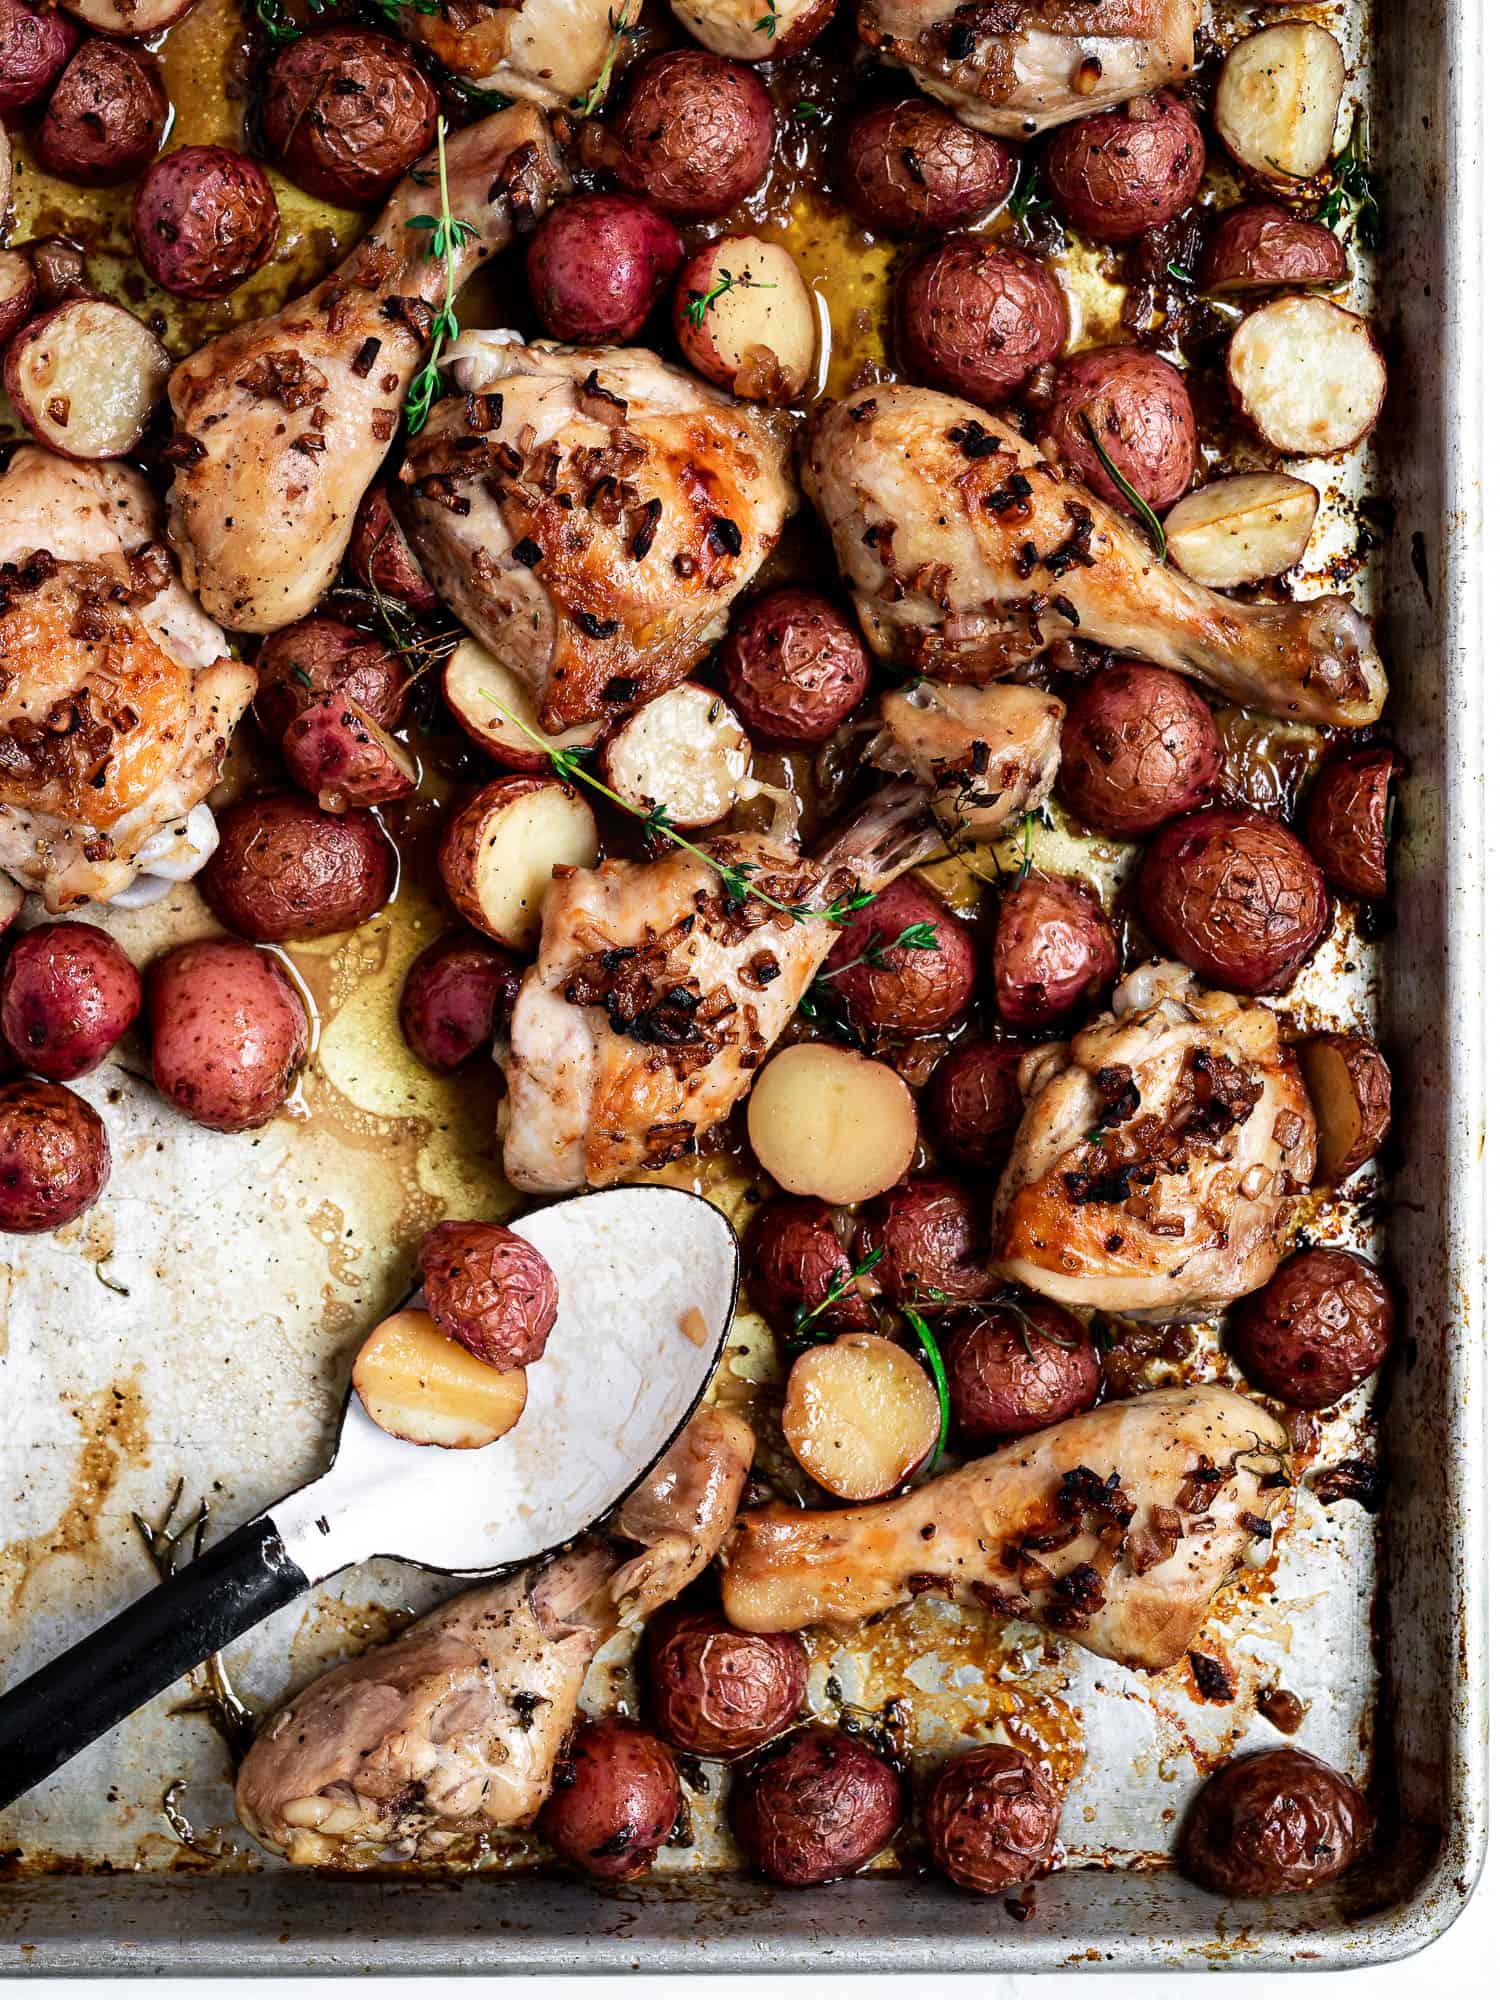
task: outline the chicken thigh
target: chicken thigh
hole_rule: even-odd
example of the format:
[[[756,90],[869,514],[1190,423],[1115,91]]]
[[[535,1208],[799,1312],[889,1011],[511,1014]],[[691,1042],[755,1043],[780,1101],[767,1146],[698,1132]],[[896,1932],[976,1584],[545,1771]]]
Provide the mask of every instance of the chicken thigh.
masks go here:
[[[1187,77],[1194,61],[1194,34],[1202,15],[1202,0],[961,0],[860,0],[857,19],[860,36],[889,62],[905,64],[917,85],[973,127],[1018,140]]]
[[[708,1565],[731,1525],[754,1449],[748,1425],[730,1413],[699,1410],[672,1449],[615,1515],[610,1538],[594,1536],[538,1568],[466,1592],[411,1625],[400,1637],[326,1673],[271,1717],[244,1760],[237,1783],[236,1809],[248,1832],[295,1863],[360,1867],[396,1859],[435,1859],[459,1841],[530,1821],[544,1801],[591,1662],[605,1640],[669,1602]],[[645,1545],[631,1555],[620,1543]]]
[[[1252,1543],[1269,1537],[1287,1499],[1286,1432],[1263,1408],[1221,1384],[1162,1390],[1103,1405],[964,1465],[899,1498],[825,1513],[777,1505],[742,1516],[726,1552],[721,1594],[731,1623],[753,1632],[794,1631],[812,1623],[849,1624],[879,1615],[928,1589],[1063,1633],[1094,1654],[1149,1672],[1168,1667],[1190,1647],[1218,1590]]]
[[[164,542],[160,506],[139,473],[115,464],[71,462],[29,445],[15,452],[0,480],[0,868],[42,895],[51,912],[126,892],[140,873],[180,848],[205,861],[215,838],[201,803],[218,778],[230,737],[256,686],[255,673],[227,656],[223,634],[183,588]]]
[[[813,419],[803,483],[829,529],[867,637],[878,655],[943,681],[987,681],[1032,659],[1054,640],[1075,636],[1202,680],[1231,700],[1284,719],[1348,727],[1366,725],[1380,716],[1388,686],[1367,625],[1345,598],[1329,595],[1305,603],[1249,605],[1212,591],[1160,560],[1122,516],[1061,474],[1039,450],[998,417],[945,393],[890,383],[828,406]]]
[[[639,0],[531,0],[452,0],[426,13],[404,5],[393,16],[400,33],[432,50],[445,68],[485,88],[556,110],[581,106],[604,71],[612,53],[639,16]]]
[[[402,471],[401,512],[427,574],[466,626],[531,689],[544,728],[555,733],[599,716],[629,711],[683,679],[723,632],[729,606],[774,547],[796,499],[784,443],[772,420],[641,349],[571,349],[544,342],[524,347],[503,334],[470,333],[452,350],[452,378],[466,398],[444,404],[412,447]]]
[[[446,286],[446,259],[432,255],[437,160],[430,154],[400,183],[372,231],[327,279],[273,316],[231,328],[177,366],[168,391],[177,429],[168,451],[175,466],[168,525],[188,582],[212,615],[234,630],[276,631],[310,612],[334,578],[347,546],[358,504],[386,457]],[[535,223],[569,182],[546,121],[532,106],[514,106],[465,129],[445,145],[450,212],[470,229],[453,255],[455,285]]]
[[[1276,1016],[1269,1008],[1195,988],[1184,967],[1147,965],[1130,975],[1116,992],[1114,1010],[1075,1036],[1069,1046],[1037,1050],[1019,1073],[1026,1108],[995,1198],[993,1260],[1000,1276],[1059,1301],[1159,1323],[1207,1317],[1267,1282],[1285,1251],[1297,1195],[1313,1179],[1317,1129],[1295,1057],[1280,1041]]]

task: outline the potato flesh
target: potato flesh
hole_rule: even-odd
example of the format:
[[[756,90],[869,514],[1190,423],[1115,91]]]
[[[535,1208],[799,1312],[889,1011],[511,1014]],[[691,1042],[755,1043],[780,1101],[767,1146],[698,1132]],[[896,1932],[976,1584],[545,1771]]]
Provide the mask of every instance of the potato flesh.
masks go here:
[[[1335,37],[1314,23],[1282,22],[1249,35],[1233,48],[1222,70],[1214,107],[1214,122],[1227,149],[1249,172],[1283,186],[1308,178],[1322,169],[1332,150],[1345,78],[1344,58]]]
[[[1243,413],[1268,444],[1278,451],[1304,456],[1325,455],[1348,448],[1364,437],[1377,420],[1387,386],[1384,364],[1364,319],[1317,296],[1286,296],[1258,309],[1241,322],[1230,343],[1226,363],[1232,392]]]
[[[604,724],[592,721],[556,735],[540,729],[533,697],[519,677],[471,637],[458,645],[445,667],[442,684],[444,699],[466,734],[508,768],[520,771],[545,770],[550,752],[591,746],[600,736]],[[543,737],[544,749],[527,734],[528,728]]]
[[[6,385],[25,426],[43,444],[65,456],[88,460],[119,457],[133,449],[143,435],[153,407],[164,391],[171,363],[161,343],[127,311],[102,301],[80,300],[68,303],[21,332],[7,358]]]
[[[766,1065],[751,1094],[747,1113],[750,1143],[762,1167],[786,1192],[819,1197],[836,1205],[861,1202],[895,1185],[909,1166],[917,1141],[917,1118],[911,1091],[892,1068],[855,1052],[825,1044],[803,1043],[782,1050]]]
[[[392,1435],[412,1443],[460,1449],[483,1448],[513,1428],[525,1409],[527,1390],[525,1369],[495,1370],[440,1332],[427,1312],[409,1307],[384,1320],[367,1338],[354,1364],[353,1385],[372,1421]]]
[[[1170,555],[1179,568],[1199,583],[1218,590],[1284,574],[1301,559],[1311,534],[1320,500],[1315,486],[1282,473],[1250,473],[1215,480],[1181,499],[1162,523]]]
[[[787,1444],[803,1470],[829,1492],[846,1501],[872,1501],[889,1493],[910,1476],[932,1450],[940,1429],[941,1411],[934,1386],[917,1359],[895,1343],[878,1336],[851,1335],[801,1354],[790,1371],[783,1412],[783,1428]]]
[[[598,852],[597,829],[589,805],[576,793],[559,783],[538,785],[488,813],[476,838],[473,855],[472,895],[488,935],[523,953],[534,948],[540,936],[543,902],[556,866],[592,867]]]
[[[646,813],[659,805],[674,826],[702,828],[721,820],[750,788],[751,744],[736,715],[721,695],[691,683],[684,683],[646,703],[607,743],[602,757],[604,778],[632,806]]]
[[[1362,1037],[1336,1033],[1316,1036],[1300,1047],[1299,1058],[1318,1129],[1318,1171],[1320,1180],[1335,1184],[1348,1178],[1372,1158],[1388,1134],[1391,1116],[1391,1078],[1381,1051]]]

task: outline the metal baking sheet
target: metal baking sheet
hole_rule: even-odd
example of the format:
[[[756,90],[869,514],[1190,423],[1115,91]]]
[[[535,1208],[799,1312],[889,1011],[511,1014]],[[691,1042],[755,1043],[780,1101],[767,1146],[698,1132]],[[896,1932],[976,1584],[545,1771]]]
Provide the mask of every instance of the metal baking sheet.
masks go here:
[[[1028,1923],[921,1878],[870,1878],[788,1895],[725,1872],[709,1795],[694,1804],[700,1844],[668,1853],[656,1879],[607,1891],[531,1871],[524,1837],[474,1858],[467,1872],[320,1878],[270,1862],[233,1826],[226,1705],[204,1675],[162,1699],[0,1820],[0,1971],[212,1972],[1133,1968],[1218,1965],[1353,1966],[1416,1949],[1454,1918],[1483,1855],[1484,1640],[1478,1558],[1483,1413],[1479,1163],[1482,847],[1474,546],[1478,103],[1484,11],[1475,0],[1387,0],[1370,82],[1389,233],[1376,298],[1394,384],[1370,471],[1395,511],[1374,591],[1400,743],[1410,758],[1395,929],[1378,968],[1347,928],[1334,934],[1293,999],[1305,1020],[1340,1005],[1377,1024],[1398,1074],[1402,1152],[1384,1214],[1386,1252],[1406,1291],[1404,1341],[1375,1413],[1359,1408],[1323,1434],[1319,1463],[1381,1445],[1389,1494],[1378,1521],[1350,1505],[1325,1510],[1306,1491],[1270,1568],[1247,1573],[1217,1604],[1205,1646],[1232,1663],[1235,1702],[1205,1705],[1183,1671],[1145,1680],[1018,1627],[1005,1635],[932,1598],[896,1613],[860,1642],[819,1647],[812,1692],[878,1710],[891,1700],[917,1767],[959,1733],[1010,1736],[1068,1779],[1067,1868],[1040,1884]],[[153,1570],[131,1515],[157,1521],[181,1480],[180,1520],[205,1499],[223,1527],[243,1519],[317,1467],[358,1334],[404,1292],[414,1240],[439,1215],[503,1213],[508,1197],[493,1160],[491,1095],[443,1090],[394,1054],[393,998],[406,962],[442,922],[424,884],[408,881],[394,910],[348,943],[299,949],[295,961],[323,1023],[297,1116],[246,1142],[190,1130],[164,1113],[131,1056],[84,1085],[109,1116],[118,1165],[107,1200],[58,1239],[10,1239],[0,1258],[1,1675],[19,1675],[148,1586]],[[1373,1781],[1391,1833],[1367,1870],[1314,1897],[1228,1910],[1163,1867],[1180,1805],[1227,1744],[1279,1741],[1252,1703],[1272,1683],[1308,1703],[1298,1743]],[[373,1564],[283,1615],[229,1657],[231,1685],[256,1709],[342,1654],[378,1640],[438,1593],[418,1571]],[[114,924],[137,957],[207,921],[187,894]],[[745,1315],[723,1393],[751,1399],[768,1357],[765,1329]],[[1302,7],[1329,22],[1362,65],[1367,7]],[[585,1694],[595,1708],[628,1695],[628,1664],[606,1654]],[[1371,1222],[1347,1205],[1319,1226],[1352,1242]],[[1353,535],[1348,509],[1329,508],[1330,556]],[[1330,485],[1351,496],[1364,468],[1344,468]]]

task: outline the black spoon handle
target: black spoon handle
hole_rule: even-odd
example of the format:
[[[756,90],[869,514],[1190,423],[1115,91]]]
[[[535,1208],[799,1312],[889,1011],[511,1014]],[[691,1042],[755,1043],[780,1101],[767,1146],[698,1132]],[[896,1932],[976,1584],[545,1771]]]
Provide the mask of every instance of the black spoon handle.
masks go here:
[[[58,1770],[85,1747],[220,1648],[308,1589],[309,1579],[287,1553],[272,1522],[264,1516],[229,1534],[161,1585],[0,1697],[0,1808],[10,1804]]]

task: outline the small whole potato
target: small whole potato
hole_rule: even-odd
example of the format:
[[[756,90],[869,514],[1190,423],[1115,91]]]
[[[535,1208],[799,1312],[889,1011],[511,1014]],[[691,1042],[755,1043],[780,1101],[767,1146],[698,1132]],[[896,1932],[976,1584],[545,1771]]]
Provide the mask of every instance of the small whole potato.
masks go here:
[[[1256,1898],[1312,1890],[1349,1869],[1371,1836],[1370,1816],[1362,1795],[1346,1777],[1310,1754],[1287,1746],[1244,1754],[1216,1770],[1189,1804],[1176,1853],[1183,1874],[1219,1895]]]
[[[408,49],[398,40],[369,30],[334,27],[308,33],[280,50],[272,63],[261,105],[262,128],[270,153],[290,179],[310,195],[350,207],[368,206],[381,198],[435,143],[438,103],[432,86]]]
[[[1377,900],[1388,894],[1387,855],[1392,807],[1392,785],[1400,773],[1400,761],[1390,748],[1373,746],[1323,764],[1310,789],[1304,819],[1305,838],[1311,854],[1335,888],[1348,896]]]
[[[33,145],[38,161],[48,173],[87,186],[106,186],[133,178],[154,155],[165,131],[169,110],[168,95],[155,57],[135,43],[93,38],[83,42],[69,60],[51,94]]]
[[[660,203],[671,215],[699,219],[721,216],[745,198],[762,181],[769,166],[775,133],[775,114],[767,88],[752,68],[701,49],[670,49],[632,67],[625,81],[623,102],[610,121],[605,159],[621,184]]]
[[[77,24],[48,0],[0,0],[0,115],[7,118],[44,98],[64,69],[82,36]]]
[[[223,298],[266,262],[275,248],[280,215],[272,185],[262,166],[248,157],[220,146],[188,146],[161,157],[147,169],[138,188],[132,213],[132,233],[141,263],[160,286],[178,296],[195,299]]]
[[[147,989],[153,1081],[165,1098],[196,1123],[221,1132],[243,1132],[265,1125],[289,1096],[309,1050],[309,1026],[305,1007],[289,976],[275,957],[235,939],[210,939],[177,946],[152,967]]]
[[[53,1231],[76,1219],[96,1202],[108,1180],[111,1165],[108,1137],[102,1120],[90,1105],[64,1086],[47,1081],[23,1080],[0,1085],[0,1234],[32,1234]]]
[[[745,1282],[751,1300],[779,1332],[794,1332],[801,1319],[816,1309],[820,1325],[830,1332],[873,1330],[876,1317],[866,1288],[854,1281],[851,1260],[836,1226],[836,1211],[825,1202],[808,1198],[782,1197],[763,1205],[745,1234]]]
[[[1067,295],[1052,269],[1038,257],[999,240],[959,233],[944,238],[909,264],[899,280],[896,307],[898,342],[913,378],[987,406],[1005,401],[1036,368],[1056,360],[1068,337],[1070,317]]]
[[[937,1307],[984,1298],[997,1288],[987,1268],[989,1240],[988,1204],[978,1191],[946,1175],[928,1174],[911,1177],[872,1201],[865,1209],[852,1251],[858,1263],[879,1252],[870,1275],[883,1297],[898,1304]]]
[[[395,881],[395,855],[377,820],[365,809],[329,814],[301,794],[285,792],[238,800],[218,816],[220,845],[198,878],[200,889],[217,919],[228,929],[259,944],[305,940],[359,927],[389,900]]]
[[[455,933],[436,940],[414,960],[406,976],[399,1005],[400,1026],[408,1046],[425,1066],[439,1073],[451,1073],[481,1051],[488,1052],[497,1035],[505,1032],[520,987],[523,965],[516,955],[467,933]]]
[[[1269,1284],[1238,1307],[1232,1323],[1232,1345],[1236,1357],[1253,1384],[1297,1408],[1328,1409],[1377,1370],[1389,1350],[1394,1328],[1394,1303],[1380,1272],[1364,1258],[1346,1250],[1320,1247],[1298,1253],[1282,1264]]]
[[[750,400],[784,405],[797,397],[808,382],[816,356],[817,330],[811,300],[794,257],[780,245],[747,235],[719,237],[693,254],[680,271],[673,300],[673,324],[684,359],[708,380]]]
[[[1025,1045],[981,1040],[961,1043],[942,1058],[929,1079],[923,1102],[927,1118],[940,1149],[965,1166],[997,1173],[1007,1160],[1023,1108],[1016,1074]]]
[[[718,656],[726,694],[752,736],[768,744],[802,747],[824,743],[860,705],[869,690],[872,670],[869,653],[854,622],[829,599],[800,585],[773,588],[739,610]]]
[[[253,706],[257,721],[271,740],[280,745],[292,721],[326,694],[338,693],[353,701],[378,725],[389,730],[400,720],[408,672],[399,656],[378,638],[328,617],[309,617],[264,639],[256,657],[258,687]]]
[[[385,485],[378,483],[367,490],[357,510],[346,561],[350,571],[371,593],[393,598],[422,614],[435,610],[440,602],[392,510]]]
[[[897,878],[847,921],[819,976],[825,988],[838,995],[854,1018],[870,1028],[903,1035],[934,1033],[961,1013],[973,994],[977,976],[977,957],[971,932],[925,884],[909,875]]]
[[[615,342],[634,338],[682,263],[686,251],[675,225],[647,200],[627,193],[580,195],[551,208],[527,246],[527,280],[536,313],[545,331],[555,339],[584,344]]]
[[[1001,140],[966,125],[926,97],[914,96],[864,109],[851,123],[845,140],[841,179],[848,206],[872,229],[899,236],[941,231],[972,220],[1005,199],[1015,180],[1015,157]]]
[[[1128,242],[1181,213],[1192,202],[1203,176],[1206,157],[1202,131],[1182,100],[1168,91],[1149,98],[1138,98],[1063,125],[1048,142],[1043,169],[1045,183],[1066,223],[1086,236],[1110,243]]]
[[[591,1875],[613,1880],[629,1880],[645,1873],[675,1825],[682,1806],[677,1767],[671,1750],[639,1723],[617,1717],[580,1723],[554,1769],[553,1789],[538,1818],[538,1829],[562,1858]]]
[[[1121,961],[1116,933],[1092,890],[1084,884],[1032,870],[1001,894],[993,947],[995,1012],[1007,1028],[1030,1030],[1055,1027],[1084,1003],[1095,1000],[1115,982]]]
[[[86,922],[42,923],[16,939],[0,975],[0,1033],[26,1068],[53,1082],[67,1082],[98,1067],[136,1018],[142,1005],[142,981],[126,953],[104,930]]]
[[[759,1872],[784,1886],[809,1886],[852,1873],[874,1857],[892,1838],[902,1817],[902,1783],[898,1771],[867,1744],[827,1725],[811,1724],[782,1737],[735,1779],[731,1796],[731,1821],[735,1837]]]
[[[943,1349],[955,1427],[968,1442],[985,1445],[1039,1431],[1094,1406],[1103,1381],[1099,1357],[1087,1330],[1072,1314],[1042,1297],[1027,1298],[994,1302],[960,1316]]]
[[[520,1235],[502,1225],[447,1220],[427,1232],[419,1257],[426,1307],[441,1331],[496,1369],[527,1366],[541,1357],[558,1313],[558,1280],[544,1256]]]
[[[947,1877],[962,1888],[991,1896],[1033,1880],[1050,1868],[1062,1807],[1062,1800],[1031,1759],[1006,1744],[977,1745],[946,1759],[929,1787],[924,1806],[925,1830],[934,1861]]]
[[[806,1691],[808,1658],[797,1635],[742,1633],[717,1614],[677,1606],[657,1616],[646,1631],[645,1678],[652,1716],[661,1735],[679,1751],[719,1761],[743,1757],[786,1729],[798,1713]]]
[[[1104,668],[1069,703],[1063,727],[1057,790],[1070,811],[1092,828],[1118,839],[1134,839],[1204,804],[1222,765],[1222,749],[1211,709],[1181,675],[1161,668],[1126,661]]]
[[[1322,874],[1300,841],[1276,820],[1256,811],[1210,807],[1164,826],[1148,846],[1136,881],[1137,901],[1146,925],[1165,950],[1199,974],[1234,991],[1255,994],[1284,992],[1328,928],[1329,906]]]
[[[1162,510],[1174,503],[1191,483],[1197,452],[1197,428],[1189,392],[1180,372],[1160,356],[1123,344],[1071,356],[1057,367],[1053,401],[1040,427],[1040,438],[1052,444],[1063,469],[1102,499],[1120,509],[1128,506],[1093,441],[1151,509]]]

